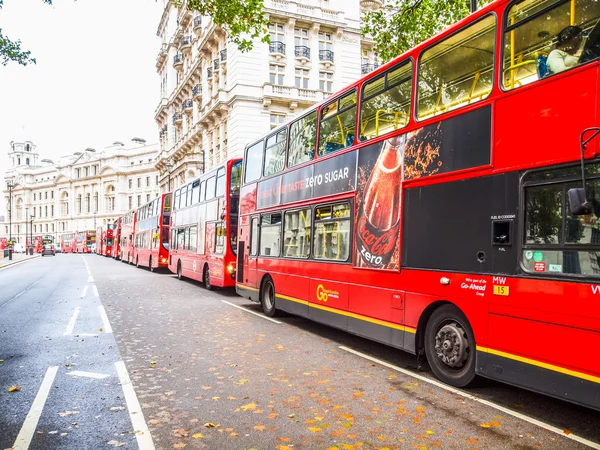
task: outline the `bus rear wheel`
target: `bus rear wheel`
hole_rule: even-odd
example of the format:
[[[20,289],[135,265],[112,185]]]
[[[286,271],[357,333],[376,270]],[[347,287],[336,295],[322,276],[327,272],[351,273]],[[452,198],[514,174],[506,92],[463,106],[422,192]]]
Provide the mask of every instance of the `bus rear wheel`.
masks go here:
[[[135,265],[138,269],[139,267],[139,257],[140,256],[136,257],[136,260]]]
[[[182,280],[183,277],[182,272],[182,268],[181,261],[178,261],[177,268],[177,278],[180,280]]]
[[[262,307],[264,314],[270,317],[274,317],[278,315],[278,311],[275,306],[275,291],[274,284],[271,278],[269,276],[264,282],[261,290],[260,297]]]
[[[440,307],[433,312],[426,326],[425,335],[425,350],[428,362],[436,377],[447,384],[457,387],[465,387],[475,379],[475,352],[476,346],[473,331],[465,315],[456,306],[447,304]]]
[[[150,255],[149,262],[149,268],[151,272],[154,272],[154,268],[152,264],[152,258]]]
[[[203,272],[203,281],[204,287],[208,290],[212,290],[212,287],[210,277],[210,271],[208,265],[205,265]]]

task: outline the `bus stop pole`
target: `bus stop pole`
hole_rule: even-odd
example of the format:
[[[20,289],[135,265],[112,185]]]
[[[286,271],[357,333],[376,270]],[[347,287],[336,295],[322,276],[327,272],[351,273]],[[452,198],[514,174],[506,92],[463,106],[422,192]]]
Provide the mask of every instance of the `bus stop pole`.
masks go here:
[[[472,13],[476,12],[477,8],[477,0],[470,0],[470,5],[471,13]]]

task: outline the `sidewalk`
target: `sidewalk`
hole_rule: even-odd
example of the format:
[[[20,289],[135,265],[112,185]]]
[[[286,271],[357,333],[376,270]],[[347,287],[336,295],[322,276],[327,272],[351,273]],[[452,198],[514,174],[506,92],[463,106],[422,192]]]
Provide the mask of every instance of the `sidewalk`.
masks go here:
[[[12,261],[7,258],[0,258],[0,268],[3,268],[10,265],[30,259],[40,257],[40,254],[35,254],[32,256],[26,255],[23,253],[13,253],[12,257]]]

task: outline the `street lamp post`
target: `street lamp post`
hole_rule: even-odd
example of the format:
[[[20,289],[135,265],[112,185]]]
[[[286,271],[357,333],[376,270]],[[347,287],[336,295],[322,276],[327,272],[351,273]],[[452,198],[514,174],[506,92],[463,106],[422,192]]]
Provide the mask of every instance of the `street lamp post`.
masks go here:
[[[28,224],[29,218],[28,220],[29,215],[28,211],[30,209],[27,207],[25,207],[26,212],[25,217],[25,247],[27,250],[28,246],[31,245],[31,241],[29,241]],[[26,249],[26,253],[27,253],[27,251]]]
[[[30,245],[31,243],[29,254],[32,255],[33,255],[33,220],[35,217],[34,213],[33,215],[32,213],[30,216],[30,235],[31,239],[30,240]]]
[[[169,161],[166,165],[167,170],[168,174],[168,192],[172,191],[171,190],[171,175],[173,167],[173,166],[172,162]]]
[[[8,209],[9,217],[9,248],[8,246],[9,252],[9,260],[12,260],[13,243],[12,242],[12,191],[13,185],[11,181],[7,181],[7,187],[9,191],[9,211]]]

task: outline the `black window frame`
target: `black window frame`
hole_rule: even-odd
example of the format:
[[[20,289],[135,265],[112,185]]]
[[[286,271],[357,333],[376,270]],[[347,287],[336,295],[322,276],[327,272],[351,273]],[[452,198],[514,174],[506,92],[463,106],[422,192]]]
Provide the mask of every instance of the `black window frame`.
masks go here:
[[[247,146],[244,152],[244,160],[247,163],[243,165],[243,185],[245,185],[257,182],[262,178],[262,174],[264,169],[264,156],[266,140],[267,139],[263,138]],[[248,153],[250,149],[254,147],[262,142],[262,155],[259,176],[255,179],[251,181],[246,181],[248,164],[247,165],[248,159]]]
[[[287,160],[289,140],[289,132],[288,125],[290,124],[286,124],[276,129],[266,137],[263,139],[264,143],[263,150],[263,166],[260,179],[269,177],[274,176],[284,171],[287,167]],[[268,148],[274,147],[279,144],[276,139],[274,144],[270,146],[272,147],[267,147],[267,142],[273,137],[277,138],[275,137],[280,133],[285,130],[286,134],[285,139],[285,146],[283,166],[281,170],[272,173],[268,175],[265,174],[266,164],[266,153]]]
[[[258,258],[282,258],[282,250],[283,242],[282,237],[284,214],[284,210],[274,210],[276,211],[262,212],[259,216],[259,235]],[[279,240],[278,255],[275,256],[271,255],[263,255],[261,252],[262,236],[263,228],[263,217],[267,215],[275,215],[278,214],[282,217],[279,224],[279,234],[280,238]],[[272,224],[265,225],[268,227],[274,227],[277,225],[270,223]]]
[[[281,257],[285,259],[300,260],[311,260],[313,253],[314,225],[314,208],[311,206],[306,206],[304,207],[299,207],[288,209],[282,211],[282,249],[285,249],[285,237],[286,215],[290,213],[302,211],[309,211],[311,219],[310,230],[309,254],[305,257],[291,256],[286,256],[282,250]]]
[[[354,219],[355,215],[354,206],[354,200],[350,198],[330,202],[314,204],[312,213],[313,215],[311,226],[312,228],[311,233],[311,260],[317,262],[321,262],[341,264],[352,264],[353,255],[354,233]],[[349,247],[348,258],[345,260],[336,260],[320,258],[315,258],[314,253],[315,230],[317,222],[315,215],[316,210],[320,207],[331,206],[333,212],[333,206],[342,204],[348,202],[350,210],[350,215],[349,219],[344,218],[340,218],[320,219],[322,220],[335,221],[350,220],[349,239],[348,245]]]
[[[357,145],[357,136],[356,132],[359,125],[360,118],[356,116],[358,115],[360,101],[359,98],[359,90],[356,86],[340,94],[333,100],[321,106],[318,113],[317,130],[317,142],[315,154],[316,159],[324,158],[332,154],[340,152]],[[355,115],[354,119],[355,123],[354,132],[354,141],[351,145],[346,146],[328,154],[319,155],[319,150],[321,142],[321,124],[323,121],[323,110],[335,103],[337,103],[337,111],[335,115],[325,119],[325,121],[333,120],[333,119],[354,107],[355,109]],[[356,102],[351,106],[345,107],[344,109],[340,109],[339,101],[353,93],[356,95]]]
[[[316,159],[318,154],[318,141],[319,119],[319,109],[312,109],[301,116],[288,123],[288,132],[286,148],[285,163],[285,167],[286,169],[297,167],[303,164],[305,164]],[[290,145],[291,131],[293,126],[297,123],[305,119],[312,114],[316,115],[315,143],[313,149],[313,157],[307,160],[291,166],[289,164],[289,155]]]

